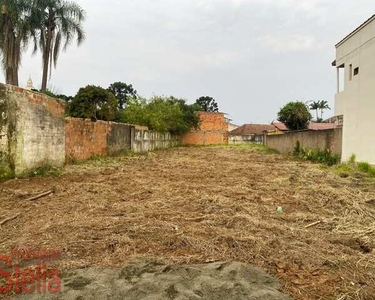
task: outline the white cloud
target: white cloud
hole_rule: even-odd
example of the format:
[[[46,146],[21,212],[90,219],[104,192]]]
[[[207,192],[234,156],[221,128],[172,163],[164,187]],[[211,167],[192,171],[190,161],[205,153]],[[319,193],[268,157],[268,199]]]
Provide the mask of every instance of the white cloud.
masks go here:
[[[273,52],[280,53],[290,52],[301,51],[309,50],[313,48],[315,44],[315,38],[312,36],[306,35],[298,35],[276,36],[268,35],[258,39],[259,44],[263,47]]]

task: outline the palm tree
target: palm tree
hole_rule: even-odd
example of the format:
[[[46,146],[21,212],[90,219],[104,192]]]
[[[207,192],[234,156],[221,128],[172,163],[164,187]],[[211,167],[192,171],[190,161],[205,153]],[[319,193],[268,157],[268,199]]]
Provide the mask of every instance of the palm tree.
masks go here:
[[[0,48],[2,56],[2,65],[5,73],[6,83],[18,86],[18,72],[21,61],[21,56],[22,52],[26,47],[30,38],[33,37],[36,42],[34,23],[31,2],[26,0],[0,0],[1,13],[0,20]],[[34,46],[34,52],[35,50],[35,44]]]
[[[323,116],[324,110],[331,110],[331,109],[327,101],[323,100],[321,101],[319,101],[319,107],[321,114],[321,118],[320,118],[323,122]]]
[[[316,111],[316,118],[317,122],[319,120],[318,111],[320,108],[320,101],[313,101],[310,105],[310,107],[309,105],[310,110]]]
[[[56,66],[62,45],[64,52],[76,36],[78,46],[85,40],[85,33],[83,29],[82,24],[85,19],[85,11],[77,4],[73,2],[61,0],[35,0],[36,6],[40,13],[40,31],[39,42],[41,50],[43,54],[43,67],[42,88],[42,92],[46,92],[47,89],[48,73],[51,74],[52,62],[56,69]]]

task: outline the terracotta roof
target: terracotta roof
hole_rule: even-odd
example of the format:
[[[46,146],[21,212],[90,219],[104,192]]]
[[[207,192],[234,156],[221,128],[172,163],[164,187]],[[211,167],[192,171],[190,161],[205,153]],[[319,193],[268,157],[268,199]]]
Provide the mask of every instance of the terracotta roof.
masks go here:
[[[341,127],[339,124],[331,123],[317,123],[311,122],[308,127],[309,130],[313,130],[315,131],[322,130],[335,129]],[[280,122],[278,123],[273,123],[274,126],[281,131],[288,131],[288,129],[285,125],[285,124]]]
[[[333,123],[310,123],[309,125],[309,129],[312,130],[322,130],[335,129],[339,127],[340,127],[340,125]]]
[[[338,47],[350,38],[356,33],[360,30],[366,26],[374,20],[375,20],[375,14],[372,16],[362,24],[349,34],[338,43],[336,44],[336,48]]]
[[[288,129],[285,125],[284,123],[279,122],[275,122],[273,123],[272,123],[278,130],[283,131],[288,131]]]
[[[229,135],[240,135],[238,136],[247,135],[260,135],[264,133],[264,131],[273,131],[276,129],[275,126],[268,124],[246,124],[242,126],[230,132],[229,131]]]

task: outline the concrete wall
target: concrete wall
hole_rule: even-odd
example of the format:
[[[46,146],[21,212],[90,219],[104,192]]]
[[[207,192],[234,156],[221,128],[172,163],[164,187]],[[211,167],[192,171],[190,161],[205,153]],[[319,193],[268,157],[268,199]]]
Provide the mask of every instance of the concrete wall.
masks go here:
[[[14,175],[18,176],[37,168],[46,165],[62,166],[65,161],[65,144],[64,117],[65,107],[63,103],[57,100],[41,94],[31,92],[17,87],[0,84],[0,155],[1,159],[0,166],[0,176]]]
[[[361,134],[369,131],[375,127],[375,103],[374,99],[375,91],[375,25],[375,20],[371,20],[364,26],[350,37],[337,46],[336,65],[339,67],[345,65],[344,90],[337,93],[335,101],[335,115],[343,115],[344,124],[343,127],[343,142],[342,159],[347,160],[352,154],[356,154],[358,160],[375,164],[375,136],[370,134],[365,137]],[[353,70],[359,66],[359,74],[355,76]]]
[[[177,146],[180,144],[179,136],[172,135],[169,133],[163,133],[151,131],[146,127],[134,126],[133,128],[131,149],[136,152],[140,152],[151,151],[160,149],[164,149]]]
[[[342,128],[338,129],[334,129],[317,131],[304,131],[292,132],[281,135],[277,135],[265,136],[265,145],[269,147],[277,150],[283,153],[292,153],[296,146],[298,140],[301,148],[313,150],[314,149],[329,150],[333,153],[341,155],[342,149]]]
[[[264,135],[257,135],[253,134],[255,135],[229,135],[228,138],[228,144],[243,144],[250,143],[263,144]]]
[[[221,113],[199,112],[200,122],[200,126],[198,130],[193,130],[188,133],[181,135],[181,143],[185,145],[203,145],[224,144],[228,144],[228,123],[225,118],[225,114]]]

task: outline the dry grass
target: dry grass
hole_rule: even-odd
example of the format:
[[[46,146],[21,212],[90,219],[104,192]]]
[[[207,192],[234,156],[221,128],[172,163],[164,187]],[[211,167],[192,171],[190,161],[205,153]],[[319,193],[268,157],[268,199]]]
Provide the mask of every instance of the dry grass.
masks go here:
[[[267,154],[256,148],[228,147],[181,148],[139,156],[92,161],[82,165],[68,166],[60,178],[39,178],[16,180],[0,183],[0,219],[22,213],[17,219],[9,222],[0,229],[0,253],[8,253],[11,246],[44,246],[63,251],[63,257],[60,267],[67,268],[90,266],[121,266],[125,260],[134,257],[161,257],[178,264],[228,260],[244,262],[258,266],[279,277],[284,285],[284,290],[296,299],[375,299],[375,185],[358,178],[341,178],[329,170],[316,165],[286,159],[278,154]],[[56,190],[53,195],[34,202],[25,202],[26,197],[51,189]],[[304,227],[319,220],[323,222],[310,228]],[[283,206],[284,214],[276,213],[277,206]]]

